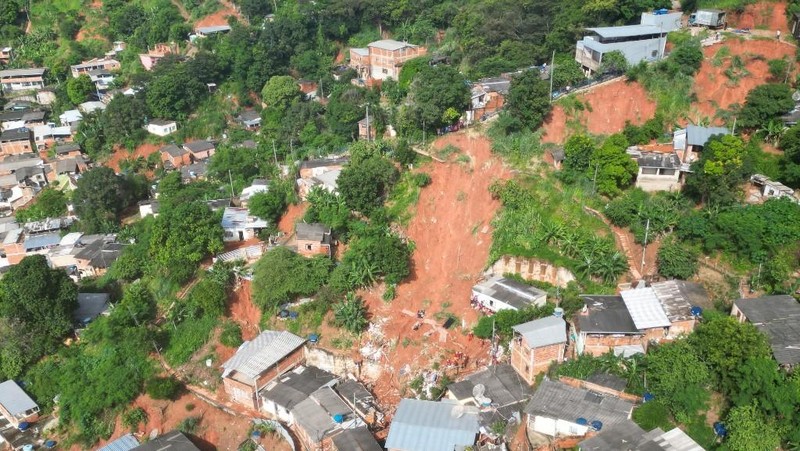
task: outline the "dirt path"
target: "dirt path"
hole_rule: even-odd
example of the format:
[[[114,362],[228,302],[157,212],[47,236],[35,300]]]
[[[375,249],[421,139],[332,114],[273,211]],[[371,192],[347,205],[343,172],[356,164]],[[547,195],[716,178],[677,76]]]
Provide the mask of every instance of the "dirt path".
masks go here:
[[[184,20],[189,21],[191,17],[189,13],[186,9],[182,2],[179,0],[171,0],[171,2],[178,10],[180,14]]]
[[[620,248],[626,257],[629,267],[629,273],[633,281],[642,280],[643,274],[646,276],[657,274],[657,253],[660,246],[660,240],[650,239],[648,244],[647,251],[644,255],[644,266],[642,266],[643,253],[644,249],[642,245],[636,243],[634,235],[628,230],[615,226],[601,213],[584,205],[585,210],[602,220],[613,231],[618,250]]]

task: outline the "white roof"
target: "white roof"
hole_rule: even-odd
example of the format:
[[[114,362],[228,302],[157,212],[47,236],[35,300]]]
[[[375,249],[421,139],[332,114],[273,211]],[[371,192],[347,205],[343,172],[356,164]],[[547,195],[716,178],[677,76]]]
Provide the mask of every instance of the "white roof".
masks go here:
[[[268,221],[249,215],[248,208],[226,207],[224,211],[221,223],[223,229],[236,229],[259,228],[264,228],[268,227]]]
[[[240,196],[241,199],[246,200],[252,196],[259,193],[266,193],[269,189],[269,185],[250,185],[252,186],[245,187],[242,192]]]
[[[83,233],[77,232],[72,232],[74,233],[69,233],[63,236],[59,244],[61,246],[72,246],[76,244],[80,239],[83,235]]]
[[[32,409],[37,409],[38,405],[21,389],[17,383],[11,380],[0,383],[0,404],[13,416],[24,413]]]
[[[529,346],[533,348],[546,346],[559,343],[564,343],[567,341],[566,324],[563,318],[550,316],[518,325],[513,327],[513,330],[517,332],[525,339]]]
[[[620,294],[624,302],[635,325],[639,329],[646,329],[660,327],[667,327],[671,324],[654,290],[650,287],[624,290]]]
[[[394,40],[380,40],[368,44],[368,47],[374,47],[386,50],[393,51],[401,49],[406,47],[415,48],[419,46],[405,42],[402,42]]]
[[[97,101],[90,101],[88,102],[84,102],[79,105],[79,110],[87,114],[96,111],[101,111],[105,110],[106,106],[103,102]]]
[[[228,25],[218,25],[214,26],[198,27],[196,32],[206,34],[226,31],[230,31],[231,27]]]
[[[72,110],[68,110],[63,112],[58,118],[63,122],[74,122],[79,121],[83,118],[82,114],[79,110],[76,109]]]
[[[327,188],[330,190],[336,190],[338,186],[337,183],[338,178],[341,173],[340,169],[328,171],[315,177],[318,180]]]
[[[274,365],[282,359],[304,344],[305,339],[286,331],[264,331],[254,339],[243,343],[232,357],[222,365],[224,377],[234,371],[241,373],[251,379],[255,379],[260,374]]]
[[[369,55],[369,51],[368,48],[351,48],[351,51],[363,56],[367,56]]]

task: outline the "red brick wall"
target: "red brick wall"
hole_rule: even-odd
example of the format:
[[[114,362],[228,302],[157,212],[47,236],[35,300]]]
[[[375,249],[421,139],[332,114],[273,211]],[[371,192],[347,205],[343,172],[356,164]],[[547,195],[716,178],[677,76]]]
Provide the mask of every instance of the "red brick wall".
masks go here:
[[[0,144],[0,152],[4,155],[16,155],[31,152],[35,149],[34,143],[30,140],[19,140],[21,141],[4,142]]]
[[[635,395],[616,390],[586,381],[563,376],[559,377],[559,381],[568,385],[578,388],[582,388],[599,393],[610,394],[608,395],[616,396],[622,399],[636,403],[642,400],[640,397]]]
[[[331,254],[330,245],[310,240],[301,240],[297,239],[297,250],[300,255],[307,257],[312,257],[318,255],[323,255],[330,256]]]
[[[229,377],[224,377],[223,382],[226,391],[233,401],[245,405],[250,408],[258,410],[259,407],[256,402],[256,387]],[[256,384],[259,391],[266,385],[277,377],[299,365],[304,360],[304,348],[300,347],[291,354],[260,375]],[[237,389],[246,392],[248,396],[243,398],[241,393],[237,393]]]
[[[584,344],[584,353],[586,353],[597,356],[603,355],[617,346],[642,345],[646,348],[646,342],[641,335],[628,335],[617,337],[609,335],[585,335]]]
[[[565,343],[551,345],[532,349],[528,347],[524,340],[518,340],[514,339],[511,344],[511,366],[531,385],[537,375],[547,371],[552,362],[559,362],[563,361],[565,349]]]

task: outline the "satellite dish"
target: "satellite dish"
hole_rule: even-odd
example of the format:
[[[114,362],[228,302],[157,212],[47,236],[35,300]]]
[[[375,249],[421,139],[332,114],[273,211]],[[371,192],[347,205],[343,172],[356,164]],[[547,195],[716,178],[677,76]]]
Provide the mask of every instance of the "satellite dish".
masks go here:
[[[477,384],[473,387],[472,394],[474,398],[477,398],[482,397],[485,393],[486,389],[485,385],[481,384]]]
[[[465,409],[463,405],[457,405],[452,408],[451,413],[451,417],[456,418],[460,418],[464,415],[465,411]]]
[[[476,397],[476,402],[482,407],[487,407],[491,405],[491,399],[487,397],[483,396],[479,397]]]

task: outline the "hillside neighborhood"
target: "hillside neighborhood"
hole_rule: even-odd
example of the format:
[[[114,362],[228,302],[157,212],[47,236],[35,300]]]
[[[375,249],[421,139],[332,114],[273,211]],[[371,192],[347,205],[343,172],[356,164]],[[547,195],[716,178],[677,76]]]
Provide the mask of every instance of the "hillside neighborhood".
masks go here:
[[[0,6],[0,403],[0,449],[172,450],[461,451],[572,449],[586,451],[793,450],[800,444],[800,52],[800,2],[638,1],[627,4],[561,0],[325,1],[185,0],[8,0]]]

